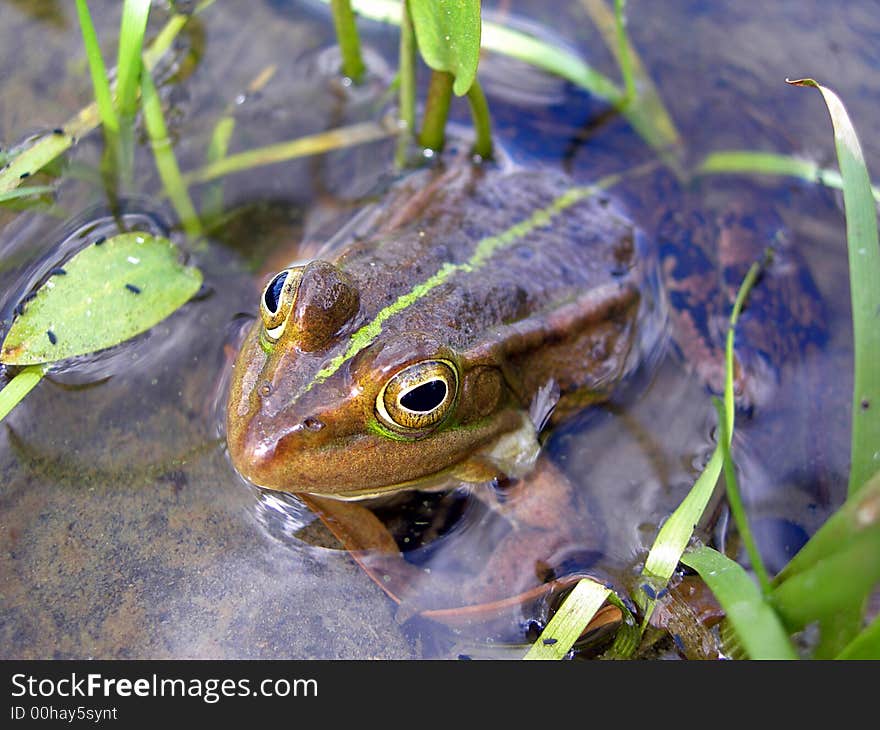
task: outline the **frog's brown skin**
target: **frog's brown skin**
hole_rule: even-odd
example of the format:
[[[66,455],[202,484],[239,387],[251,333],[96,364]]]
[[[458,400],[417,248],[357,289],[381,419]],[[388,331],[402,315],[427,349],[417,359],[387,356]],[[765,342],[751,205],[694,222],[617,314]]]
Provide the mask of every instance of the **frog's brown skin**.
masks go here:
[[[560,389],[559,413],[570,404],[604,399],[633,361],[641,275],[630,222],[595,199],[585,198],[505,245],[474,266],[475,247],[550,205],[572,185],[567,179],[548,173],[487,171],[460,164],[443,173],[421,173],[401,187],[383,214],[332,260],[307,264],[283,335],[267,347],[264,324],[258,321],[246,338],[234,368],[227,414],[227,436],[233,464],[248,479],[259,486],[295,492],[346,496],[419,483],[451,469],[487,476],[476,454],[523,425],[523,416],[540,388],[554,381]],[[436,359],[453,365],[458,382],[453,406],[440,424],[416,434],[396,431],[377,419],[377,399],[383,385],[406,365]],[[461,268],[421,296],[413,295],[449,264]],[[375,327],[376,317],[407,295],[413,300]],[[367,344],[350,357],[352,344],[373,326]]]

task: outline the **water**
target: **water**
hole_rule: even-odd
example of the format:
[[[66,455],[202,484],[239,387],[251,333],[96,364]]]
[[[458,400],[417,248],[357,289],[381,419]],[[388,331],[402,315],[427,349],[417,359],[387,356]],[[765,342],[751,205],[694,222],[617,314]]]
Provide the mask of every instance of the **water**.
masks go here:
[[[234,474],[226,456],[216,414],[236,332],[256,308],[260,273],[285,265],[297,240],[320,241],[358,208],[390,168],[394,143],[387,141],[233,175],[223,185],[229,218],[194,255],[205,274],[208,292],[134,343],[41,383],[0,428],[0,657],[386,657],[508,656],[492,639],[526,637],[530,615],[518,613],[503,628],[448,629],[429,621],[406,619],[293,497],[260,494]],[[677,1],[655,15],[651,3],[630,1],[630,32],[686,143],[688,162],[695,163],[711,150],[741,148],[796,153],[833,166],[831,128],[817,92],[786,87],[784,77],[814,76],[836,88],[860,130],[869,168],[876,168],[880,143],[869,131],[880,92],[877,76],[879,20],[870,2],[835,5],[795,2],[729,7]],[[844,224],[840,194],[788,179],[703,179],[691,194],[706,210],[723,210],[734,199],[767,200],[806,259],[825,302],[827,342],[799,368],[785,370],[770,406],[739,415],[736,447],[743,489],[768,566],[778,568],[841,500],[845,491],[851,367]],[[329,12],[320,3],[218,3],[195,20],[176,52],[169,124],[183,170],[201,166],[214,122],[232,110],[236,119],[232,152],[380,116],[387,107],[380,91],[394,73],[396,30],[364,22],[372,76],[365,89],[344,86],[336,76]],[[601,555],[593,570],[629,587],[660,522],[678,504],[711,451],[715,418],[705,386],[671,346],[662,360],[643,369],[608,407],[593,410],[555,432],[548,445],[568,475],[576,475],[586,519],[601,533]],[[633,167],[653,156],[624,120],[567,83],[488,54],[480,67],[499,143],[518,164],[560,167],[582,182]],[[91,93],[73,7],[56,3],[1,4],[0,142],[4,146],[55,127],[90,101]],[[101,151],[94,134],[73,148],[69,180],[60,188],[56,214],[0,212],[2,314],[6,319],[36,273],[53,259],[76,217],[105,203],[93,173]],[[486,10],[510,11],[614,77],[614,63],[581,6],[485,2]],[[136,200],[159,220],[172,221],[148,148],[140,146],[136,161]],[[651,183],[618,191],[649,237],[670,204]],[[437,511],[460,519],[443,544],[486,545],[485,512],[472,504]],[[116,37],[119,3],[90,3],[101,39]],[[248,84],[270,65],[276,70],[262,92],[247,93]],[[714,505],[712,525],[725,525],[724,509]],[[466,125],[466,107],[458,103],[453,118]],[[445,554],[435,546],[421,564]],[[160,28],[162,12],[155,12],[150,27]]]

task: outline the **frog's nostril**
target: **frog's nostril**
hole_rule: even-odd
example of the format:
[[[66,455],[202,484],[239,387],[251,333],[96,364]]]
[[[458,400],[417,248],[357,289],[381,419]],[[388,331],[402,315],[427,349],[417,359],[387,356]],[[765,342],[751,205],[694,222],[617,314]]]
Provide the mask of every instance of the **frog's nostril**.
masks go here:
[[[307,417],[303,422],[303,426],[307,429],[313,431],[319,431],[323,428],[325,424],[320,420],[314,417]]]

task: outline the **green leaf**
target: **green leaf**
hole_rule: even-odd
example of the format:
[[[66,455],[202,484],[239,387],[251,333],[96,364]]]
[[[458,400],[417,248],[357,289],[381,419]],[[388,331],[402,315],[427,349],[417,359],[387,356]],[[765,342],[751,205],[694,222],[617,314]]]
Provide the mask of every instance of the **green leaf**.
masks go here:
[[[880,246],[878,242],[877,213],[869,177],[858,137],[842,102],[834,92],[810,78],[787,82],[795,85],[815,87],[821,92],[832,120],[836,150],[843,183],[852,306],[854,349],[854,380],[852,418],[851,462],[849,488],[850,495],[861,487],[880,467],[880,368],[876,367],[880,359]]]
[[[481,15],[480,0],[408,0],[418,46],[425,63],[434,70],[449,72],[455,77],[453,92],[459,96],[466,94],[473,83],[477,72],[481,39]]]
[[[744,650],[751,659],[796,659],[797,655],[778,617],[772,608],[764,599],[760,590],[740,565],[719,552],[705,546],[683,554],[682,562],[696,570],[704,580],[720,603]]]
[[[524,657],[528,660],[551,660],[564,658],[611,592],[610,589],[592,580],[584,578],[577,583],[543,631]]]
[[[172,313],[194,295],[201,285],[202,276],[199,270],[179,264],[177,247],[167,239],[140,232],[119,234],[101,244],[88,246],[63,264],[64,273],[54,273],[35,293],[35,297],[25,305],[24,313],[16,318],[3,343],[0,359],[3,364],[22,365],[46,363],[93,352],[116,345],[147,330]]]

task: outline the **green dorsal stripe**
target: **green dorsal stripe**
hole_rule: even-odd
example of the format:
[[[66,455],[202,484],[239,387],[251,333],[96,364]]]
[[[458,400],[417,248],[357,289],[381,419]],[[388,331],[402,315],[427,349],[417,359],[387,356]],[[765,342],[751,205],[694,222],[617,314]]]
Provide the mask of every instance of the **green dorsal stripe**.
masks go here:
[[[592,185],[571,188],[543,208],[537,210],[529,217],[515,224],[501,233],[480,239],[470,259],[460,264],[445,263],[435,274],[415,286],[392,303],[379,311],[374,319],[357,330],[352,336],[348,347],[344,353],[335,357],[315,375],[307,390],[331,377],[345,363],[375,341],[381,332],[383,323],[396,314],[405,310],[455,274],[460,272],[469,273],[480,268],[498,251],[507,247],[520,240],[536,229],[550,224],[554,217],[573,205],[614,185],[621,179],[621,175],[608,175]]]

